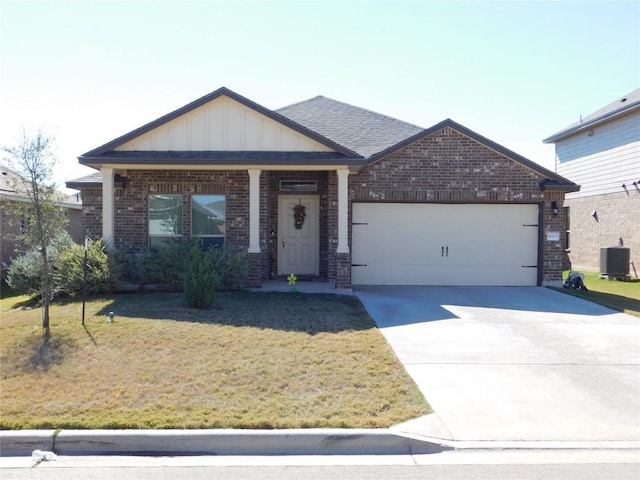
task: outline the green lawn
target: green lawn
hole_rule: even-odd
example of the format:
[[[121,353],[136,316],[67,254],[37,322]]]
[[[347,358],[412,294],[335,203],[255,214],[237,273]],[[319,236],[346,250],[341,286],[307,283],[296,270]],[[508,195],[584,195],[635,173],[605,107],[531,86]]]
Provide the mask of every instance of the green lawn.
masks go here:
[[[51,312],[51,339],[44,342],[40,326],[41,312],[39,308],[10,309],[26,301],[26,297],[6,297],[0,301],[0,429],[53,428],[299,428],[322,427],[382,428],[431,412],[430,408],[358,300],[350,296],[239,292],[219,294],[215,308],[203,312],[184,307],[180,294],[141,294],[121,295],[88,301],[86,308],[86,328],[81,327],[81,302],[76,300],[55,305]],[[115,312],[115,323],[108,323],[108,312]]]
[[[562,288],[558,290],[568,294],[583,298],[610,308],[619,311],[640,317],[640,280],[636,279],[629,281],[609,280],[606,278],[600,280],[598,272],[580,272],[585,274],[584,282],[589,291],[584,291]],[[563,280],[567,278],[568,271],[564,272]]]

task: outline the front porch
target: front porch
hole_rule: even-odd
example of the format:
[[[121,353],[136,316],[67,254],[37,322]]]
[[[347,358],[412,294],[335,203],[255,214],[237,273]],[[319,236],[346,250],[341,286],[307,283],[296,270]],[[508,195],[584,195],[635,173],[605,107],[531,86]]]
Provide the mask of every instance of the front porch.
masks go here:
[[[179,241],[199,235],[197,226],[203,226],[204,219],[195,220],[194,215],[207,212],[208,195],[216,198],[217,232],[222,232],[218,241],[227,248],[244,250],[249,257],[248,287],[258,287],[267,280],[291,274],[313,276],[342,288],[350,286],[350,251],[348,243],[348,169],[314,165],[302,170],[298,167],[270,169],[249,168],[245,169],[206,168],[173,170],[165,169],[102,169],[102,187],[96,211],[101,213],[102,232],[91,232],[91,236],[102,236],[105,241],[126,252],[142,251],[153,247],[151,212],[158,216],[161,212],[150,201],[166,197],[176,204],[176,219],[159,224],[157,219],[153,220],[155,229],[162,227],[164,233]],[[303,207],[302,221],[295,221],[295,209]],[[93,203],[86,197],[87,206]]]

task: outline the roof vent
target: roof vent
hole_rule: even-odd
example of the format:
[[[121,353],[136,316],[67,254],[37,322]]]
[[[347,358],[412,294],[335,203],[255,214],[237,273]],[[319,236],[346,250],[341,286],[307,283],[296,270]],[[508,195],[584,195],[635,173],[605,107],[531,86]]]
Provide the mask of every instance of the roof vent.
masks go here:
[[[620,102],[624,102],[627,101],[627,98],[625,97],[621,99]]]

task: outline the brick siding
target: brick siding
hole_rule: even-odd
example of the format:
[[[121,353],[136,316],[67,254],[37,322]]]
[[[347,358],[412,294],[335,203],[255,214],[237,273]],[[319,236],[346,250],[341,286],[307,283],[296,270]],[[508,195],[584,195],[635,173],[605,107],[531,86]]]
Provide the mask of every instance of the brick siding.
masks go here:
[[[618,239],[622,237],[624,246],[630,248],[631,265],[630,270],[631,277],[638,278],[640,270],[640,189],[631,190],[624,192],[565,200],[565,206],[569,207],[570,255],[571,268],[575,270],[598,271],[600,263],[600,247],[618,246]],[[597,220],[592,215],[593,211],[597,211]]]

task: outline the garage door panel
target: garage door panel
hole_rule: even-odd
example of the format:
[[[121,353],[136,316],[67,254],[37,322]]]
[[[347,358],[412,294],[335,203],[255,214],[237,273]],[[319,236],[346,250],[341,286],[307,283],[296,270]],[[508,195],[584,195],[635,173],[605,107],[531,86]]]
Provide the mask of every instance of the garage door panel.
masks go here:
[[[537,264],[538,229],[527,225],[536,225],[538,220],[538,205],[420,204],[378,204],[353,203],[352,256],[352,284],[443,285],[537,285],[537,269],[525,267]]]

